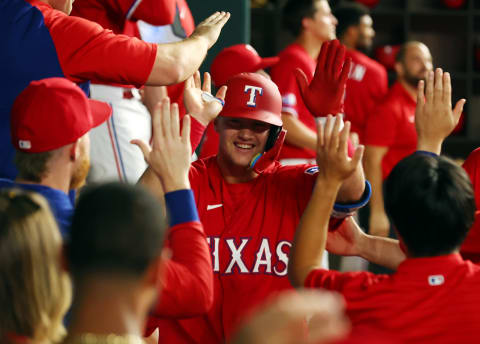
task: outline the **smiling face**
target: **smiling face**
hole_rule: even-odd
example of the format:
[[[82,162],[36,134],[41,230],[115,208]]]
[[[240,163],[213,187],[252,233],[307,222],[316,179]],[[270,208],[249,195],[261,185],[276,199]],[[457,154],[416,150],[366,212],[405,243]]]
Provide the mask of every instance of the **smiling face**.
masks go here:
[[[254,156],[264,152],[265,146],[271,125],[267,123],[244,118],[218,117],[215,122],[215,129],[219,134],[220,139],[218,155],[220,159],[233,167],[237,167],[248,168]]]

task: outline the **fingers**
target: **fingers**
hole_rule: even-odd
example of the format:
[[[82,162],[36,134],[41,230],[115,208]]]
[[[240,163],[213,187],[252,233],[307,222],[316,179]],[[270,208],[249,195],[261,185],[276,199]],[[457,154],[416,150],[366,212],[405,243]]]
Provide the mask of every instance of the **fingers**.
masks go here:
[[[164,99],[164,98],[168,97],[168,91],[166,86],[160,86],[159,89],[159,93],[160,99]]]
[[[450,73],[446,72],[443,75],[443,80],[442,78],[443,85],[443,89],[442,98],[444,102],[446,102],[451,108],[451,93],[452,89],[451,86]]]
[[[338,40],[333,40],[330,45],[327,54],[327,61],[325,73],[331,78],[334,76],[334,66],[337,52],[339,48],[339,44]]]
[[[426,83],[426,91],[425,93],[426,101],[429,102],[433,101],[434,93],[434,73],[433,71],[429,71],[427,74]]]
[[[442,101],[443,97],[443,71],[440,67],[435,70],[434,81],[434,100],[437,101]]]
[[[325,125],[320,122],[318,122],[317,129],[317,150],[325,145],[325,140],[324,135]]]
[[[346,85],[346,82],[348,78],[348,74],[349,75],[352,63],[352,59],[350,58],[346,58],[345,61],[343,65],[343,69],[342,69],[339,77],[340,85]]]
[[[220,14],[225,12],[221,12],[217,11],[208,17],[198,25],[206,24],[210,24],[216,22],[218,17],[222,15]]]
[[[194,87],[198,89],[201,89],[201,82],[200,73],[198,70],[194,73],[193,77],[194,83]]]
[[[330,144],[329,149],[334,149],[332,150],[337,151],[339,147],[340,135],[340,128],[342,120],[343,119],[339,116],[335,116],[333,120],[334,122]]]
[[[343,128],[340,133],[339,135],[338,150],[340,152],[346,156],[348,156],[348,142],[350,131],[351,123],[348,121],[346,121]],[[341,122],[340,116],[337,116],[340,120],[337,119],[338,122]]]
[[[308,80],[305,74],[300,68],[296,68],[294,71],[295,76],[297,84],[300,90],[302,97],[303,99],[306,89],[307,91],[308,85]]]
[[[179,137],[178,136],[180,132],[179,123],[179,108],[177,103],[173,103],[171,106],[171,124],[170,128],[171,136],[173,138]]]
[[[185,89],[190,88],[192,88],[194,86],[193,75],[189,77],[185,82]]]
[[[155,147],[156,143],[156,139],[162,132],[161,117],[162,119],[162,105],[164,100],[169,98],[167,97],[166,97],[156,104],[153,111],[152,116],[152,128],[153,146]]]
[[[171,130],[170,132],[171,122],[170,104],[170,100],[169,98],[165,98],[162,102],[162,109],[160,125],[160,130],[158,134],[162,135],[157,137],[159,138],[158,139],[164,138],[168,140],[171,136]]]
[[[315,75],[319,75],[320,74],[316,72],[318,72],[322,73],[325,69],[326,68],[327,54],[327,50],[328,50],[331,43],[332,42],[329,41],[322,43],[321,49],[319,55],[317,59],[317,64],[316,68]]]
[[[205,72],[204,75],[204,79],[202,89],[205,92],[211,93],[211,78],[209,73],[207,72]]]
[[[466,102],[466,99],[460,99],[456,104],[454,109],[453,110],[453,114],[455,122],[455,124],[458,124],[458,122],[463,111],[464,106]]]
[[[219,87],[221,88],[217,91],[216,96],[218,98],[224,101],[226,96],[227,88],[227,86],[223,85],[225,86]]]
[[[332,76],[336,79],[338,79],[342,71],[342,67],[344,64],[346,50],[344,45],[342,44],[337,44],[336,47],[335,57],[333,62],[332,71],[331,69]]]
[[[221,14],[218,18],[217,16],[217,20],[215,24],[219,25],[219,26],[223,27],[225,24],[229,19],[231,14],[229,13],[231,12],[222,12],[222,16]]]
[[[333,116],[332,115],[328,115],[324,127],[324,147],[328,150],[331,145],[331,138],[333,130],[334,122]]]
[[[356,149],[353,157],[351,163],[351,167],[352,165],[353,169],[357,168],[361,163],[365,148],[363,145],[359,145]]]
[[[135,140],[131,140],[130,143],[135,145],[139,147],[142,152],[143,155],[145,160],[147,161],[151,150],[148,144],[147,144],[141,140],[137,139],[133,139]]]
[[[190,140],[191,123],[191,119],[189,115],[185,115],[182,121],[181,140],[182,143],[187,144],[188,144],[189,147],[191,145]]]

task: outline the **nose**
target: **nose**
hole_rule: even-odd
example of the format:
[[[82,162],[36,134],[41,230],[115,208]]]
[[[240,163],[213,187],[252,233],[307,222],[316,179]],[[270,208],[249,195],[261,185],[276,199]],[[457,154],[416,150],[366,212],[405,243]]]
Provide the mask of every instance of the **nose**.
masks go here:
[[[338,25],[338,21],[336,17],[332,14],[331,15],[331,19],[333,24],[336,26]]]
[[[254,136],[254,132],[249,128],[248,127],[244,127],[240,129],[238,133],[238,137],[242,140],[249,140]]]

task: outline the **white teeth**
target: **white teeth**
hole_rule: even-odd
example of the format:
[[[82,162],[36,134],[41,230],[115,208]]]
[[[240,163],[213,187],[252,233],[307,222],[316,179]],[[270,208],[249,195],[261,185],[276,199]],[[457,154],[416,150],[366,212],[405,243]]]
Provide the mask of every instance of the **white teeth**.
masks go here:
[[[253,145],[249,144],[244,144],[236,143],[235,145],[240,148],[245,149],[249,149],[253,147]]]

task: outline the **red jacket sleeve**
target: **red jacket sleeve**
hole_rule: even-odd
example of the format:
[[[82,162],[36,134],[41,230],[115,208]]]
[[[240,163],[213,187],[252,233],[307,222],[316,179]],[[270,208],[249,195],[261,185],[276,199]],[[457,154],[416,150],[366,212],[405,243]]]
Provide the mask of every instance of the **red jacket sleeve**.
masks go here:
[[[163,288],[159,301],[152,313],[156,316],[181,317],[189,317],[206,313],[210,308],[213,302],[213,277],[210,253],[201,222],[189,222],[176,225],[171,228],[168,245],[172,252],[172,258],[167,262]]]
[[[88,80],[95,82],[105,82],[125,84],[130,84],[140,87],[146,82],[155,62],[157,50],[157,45],[144,42],[138,39],[122,35],[115,35],[112,31],[103,29],[100,25],[82,18],[67,16],[58,11],[56,11],[45,19],[56,48],[60,63],[66,77],[75,82],[81,82]]]
[[[191,126],[190,137],[192,152],[194,152],[198,146],[203,136],[206,127],[195,119],[195,118],[191,116]]]

